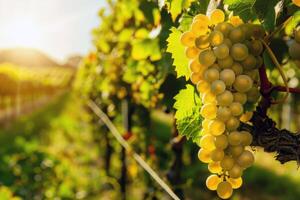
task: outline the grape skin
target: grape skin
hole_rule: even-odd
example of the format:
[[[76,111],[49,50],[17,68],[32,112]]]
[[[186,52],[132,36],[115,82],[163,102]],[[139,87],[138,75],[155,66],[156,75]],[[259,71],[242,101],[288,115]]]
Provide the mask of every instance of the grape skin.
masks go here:
[[[219,184],[217,188],[217,193],[219,197],[223,199],[227,199],[231,197],[233,190],[231,184],[226,181],[224,181],[220,183]]]
[[[216,61],[216,57],[213,52],[212,50],[207,49],[205,50],[201,52],[200,51],[199,60],[200,64],[201,64],[205,66],[211,66]]]

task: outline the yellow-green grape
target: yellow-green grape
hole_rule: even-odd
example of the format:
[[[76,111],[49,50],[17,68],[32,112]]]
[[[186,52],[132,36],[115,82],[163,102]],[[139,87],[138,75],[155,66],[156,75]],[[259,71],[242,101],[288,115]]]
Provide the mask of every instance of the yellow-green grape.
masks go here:
[[[240,154],[244,151],[244,147],[242,145],[239,145],[235,146],[230,146],[229,149],[230,154],[234,157],[238,157],[240,155],[242,155]],[[242,140],[242,135],[241,137],[241,142]]]
[[[241,187],[243,183],[242,178],[240,177],[236,178],[228,178],[227,180],[231,185],[233,189],[237,189]]]
[[[211,160],[216,162],[218,161],[220,161],[224,158],[224,154],[225,155],[223,150],[219,149],[215,149],[211,152],[210,156],[211,154]]]
[[[222,106],[218,107],[217,114],[217,119],[221,120],[225,122],[231,117],[231,112],[229,108],[227,107],[220,107]]]
[[[240,122],[241,121],[245,123],[249,121],[250,121],[251,117],[252,119],[253,113],[254,112],[248,112],[244,113],[240,118]]]
[[[230,110],[232,115],[235,116],[240,116],[243,112],[243,107],[241,103],[237,102],[233,102],[230,106]]]
[[[214,149],[215,149],[215,147],[214,143],[215,137],[209,134],[202,136],[200,140],[200,147],[206,149],[210,151]]]
[[[196,20],[192,23],[191,27],[191,31],[197,36],[205,35],[209,30],[208,25],[209,27],[209,21],[201,20]]]
[[[198,152],[198,158],[201,162],[206,163],[210,163],[212,161],[211,158],[211,151],[204,149],[201,148]]]
[[[192,32],[190,31],[186,31],[188,32],[184,32],[181,36],[180,40],[183,45],[189,47],[193,47],[195,44],[196,35]]]
[[[197,84],[197,89],[199,93],[204,93],[210,90],[210,86],[209,82],[208,82],[204,80],[200,80]]]
[[[233,191],[232,187],[230,183],[226,181],[224,181],[220,183],[219,184],[217,188],[217,193],[219,197],[223,199],[227,199],[231,197],[233,192]]]
[[[202,78],[202,74],[200,73],[196,73],[192,72],[190,78],[191,82],[196,85]]]
[[[228,140],[226,135],[224,134],[217,136],[215,138],[214,144],[217,149],[226,149],[228,145]]]
[[[209,17],[203,14],[198,14],[193,18],[193,22],[198,21],[196,20],[205,21],[205,23],[211,25],[211,21],[210,21]]]
[[[200,50],[198,48],[194,47],[186,47],[185,52],[185,54],[188,58],[193,59],[197,57],[198,57],[198,56],[200,52]]]
[[[199,36],[198,38],[196,38],[195,42],[195,46],[200,49],[205,49],[209,47],[210,45],[209,35],[203,35]]]
[[[245,93],[235,92],[237,93],[233,93],[234,101],[234,102],[238,102],[242,104],[245,104],[247,101],[247,95]]]
[[[230,132],[228,136],[228,140],[229,144],[234,146],[242,144],[241,143],[241,134],[237,131],[232,131],[234,132]]]
[[[249,76],[252,80],[256,80],[258,78],[259,74],[257,69],[255,69],[253,70],[245,71],[244,74]]]
[[[212,23],[214,24],[218,24],[219,23],[224,22],[225,18],[225,15],[223,11],[219,9],[214,9],[216,10],[212,11],[210,18]]]
[[[238,178],[242,176],[243,172],[242,166],[241,168],[239,165],[235,164],[231,169],[229,172],[229,176],[232,178]]]
[[[252,24],[246,23],[247,24],[243,24],[239,25],[239,29],[240,27],[243,31],[245,35],[246,40],[247,39],[250,39],[252,35]]]
[[[219,176],[215,175],[210,175],[206,180],[206,185],[208,189],[213,191],[216,190],[217,190],[217,188],[220,182],[221,184],[222,180]]]
[[[242,29],[238,27],[235,27],[237,28],[232,29],[229,34],[229,39],[234,43],[240,43],[244,41],[245,39],[245,35]]]
[[[189,68],[191,71],[192,72],[198,73],[202,70],[206,68],[206,67],[200,64],[198,58],[192,60],[190,60],[189,64]]]
[[[208,164],[208,168],[209,172],[214,173],[221,173],[222,171],[222,167],[220,166],[220,162],[212,162]]]
[[[223,43],[224,44],[221,44],[213,48],[214,53],[215,55],[218,59],[222,59],[226,58],[229,54],[229,49],[227,45]]]
[[[214,120],[212,120],[209,124],[209,129],[211,134],[215,136],[218,136],[224,133],[225,129],[225,125],[223,121],[216,119]]]
[[[261,56],[257,56],[255,57],[257,62],[255,69],[256,68],[257,69],[261,67],[263,64],[263,58]]]
[[[223,23],[220,23],[216,25],[214,30],[215,30],[219,31],[223,33],[224,37],[227,37],[230,31],[234,28],[232,24],[225,22],[221,22]]]
[[[231,169],[234,165],[234,159],[231,157],[227,155],[225,155],[223,159],[220,163],[221,167],[225,170],[227,171]]]
[[[249,70],[255,69],[257,65],[257,61],[255,57],[253,55],[249,54],[241,63],[244,69]]]
[[[199,60],[200,64],[201,64],[205,66],[211,66],[216,61],[216,57],[213,52],[212,50],[207,49],[205,50],[201,52],[200,51]]]
[[[296,42],[300,43],[300,29],[296,30],[295,30],[294,34],[294,38]],[[299,3],[300,5],[300,2]]]
[[[232,43],[230,39],[226,38],[225,38],[223,42],[225,44],[230,48],[232,47]]]
[[[202,99],[201,98],[203,104],[212,103],[216,103],[216,97],[213,93],[209,91],[210,92],[202,93],[203,94]]]
[[[225,91],[221,94],[217,95],[217,104],[220,106],[229,106],[233,101],[233,96],[231,92],[227,90]]]
[[[232,57],[230,56],[225,57],[227,58],[222,59],[218,59],[218,65],[222,68],[229,68],[233,65],[234,61]]]
[[[241,75],[237,76],[233,85],[235,90],[237,90],[239,92],[243,93],[247,92],[251,89],[253,85],[253,81],[252,80],[249,76],[245,75]]]
[[[230,50],[230,54],[233,58],[233,59],[237,61],[241,61],[247,58],[248,56],[249,55],[247,46],[241,43],[237,43],[233,45],[232,46]]]
[[[230,86],[234,83],[235,79],[235,74],[233,70],[231,69],[225,69],[221,71],[220,76],[220,80],[222,80],[225,84],[226,86]]]
[[[231,65],[231,69],[235,72],[236,75],[241,75],[243,72],[243,68],[241,64],[237,62],[234,62],[232,66]]]
[[[264,37],[265,33],[264,29],[261,25],[257,24],[252,24],[251,33],[252,31],[252,36],[256,39],[262,39]]]
[[[235,130],[239,127],[240,123],[240,122],[237,118],[232,116],[232,117],[229,118],[226,123],[226,129],[229,131],[233,131]]]
[[[237,161],[236,159],[238,165],[244,168],[247,168],[251,166],[254,162],[254,158],[253,153],[247,150],[245,150],[237,159]]]
[[[201,124],[203,128],[204,129],[209,130],[209,123],[212,121],[209,119],[204,119]]]
[[[247,92],[247,96],[248,102],[254,103],[258,101],[260,97],[260,93],[258,88],[254,87],[253,87]]]
[[[299,60],[300,58],[300,43],[299,43],[295,41],[293,41],[289,47],[289,54],[292,59]]]
[[[238,16],[232,16],[229,18],[229,22],[235,27],[242,25],[244,23],[242,19]]]
[[[223,93],[225,91],[226,87],[225,83],[221,80],[217,80],[213,81],[211,85],[211,89],[212,93],[216,95],[219,94]]]
[[[240,134],[241,132],[241,143],[243,146],[247,146],[251,145],[252,141],[253,141],[253,137],[252,136],[249,132],[245,131],[241,131]]]
[[[209,119],[215,119],[216,117],[217,110],[217,106],[216,105],[212,103],[207,103],[209,104],[204,104],[201,109],[200,113],[202,117]]]
[[[249,45],[251,54],[255,55],[253,56],[258,56],[262,54],[263,50],[263,45],[261,41],[257,40],[252,40]]]
[[[209,82],[212,82],[219,79],[219,71],[217,69],[213,68],[208,68],[204,73],[204,79]]]
[[[223,43],[224,37],[222,33],[223,32],[217,31],[213,31],[212,33],[211,31],[210,38],[210,44],[213,46],[217,46]]]
[[[221,69],[218,64],[215,63],[209,67],[212,69],[215,69],[219,71],[221,70]]]

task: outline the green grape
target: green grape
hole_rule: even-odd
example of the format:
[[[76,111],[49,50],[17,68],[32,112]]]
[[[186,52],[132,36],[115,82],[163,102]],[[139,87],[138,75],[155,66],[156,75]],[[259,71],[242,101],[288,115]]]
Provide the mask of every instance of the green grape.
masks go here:
[[[240,125],[240,121],[235,117],[232,117],[228,119],[226,123],[226,128],[228,131],[232,131],[236,130],[239,126]]]
[[[258,24],[252,24],[251,33],[252,31],[252,36],[256,39],[263,39],[263,38],[265,34],[264,28],[260,25]]]
[[[232,66],[231,65],[231,69],[235,72],[236,75],[241,75],[243,72],[243,68],[241,64],[237,62],[234,62]]]
[[[238,76],[237,76],[233,85],[235,89],[239,92],[244,93],[248,91],[252,88],[253,84],[253,82],[251,78],[249,76],[245,75],[240,75]]]
[[[225,170],[227,171],[231,169],[234,165],[234,159],[231,157],[227,155],[225,155],[223,159],[220,163],[221,167]]]
[[[215,55],[218,59],[222,59],[226,58],[229,54],[229,49],[227,45],[223,43],[223,44],[217,46],[213,48],[213,50]]]
[[[193,47],[195,42],[196,36],[193,32],[189,31],[185,32],[184,32],[181,36],[180,40],[183,45],[189,47]]]
[[[229,68],[233,65],[234,61],[232,57],[230,56],[225,57],[227,58],[222,59],[218,59],[218,65],[222,68]]]
[[[222,106],[218,107],[217,114],[217,119],[221,120],[225,122],[232,116],[231,113],[230,109],[227,107],[220,107]]]
[[[263,50],[263,45],[261,41],[257,40],[252,40],[249,45],[249,47],[251,54],[255,55],[253,56],[258,56],[262,54]]]
[[[233,29],[232,29],[229,34],[229,39],[234,43],[240,43],[244,41],[245,39],[245,34],[241,28],[237,27]]]
[[[245,35],[245,39],[250,39],[252,34],[252,25],[247,23],[246,24],[242,24],[238,27],[241,28]]]
[[[209,82],[212,82],[219,79],[219,72],[218,70],[213,68],[211,68],[207,69],[204,73],[204,79]]]
[[[200,140],[200,147],[207,150],[211,151],[211,150],[215,149],[215,147],[214,143],[215,137],[209,134],[202,136]]]
[[[213,52],[212,50],[208,49],[205,50],[201,52],[200,51],[199,58],[199,63],[205,66],[211,66],[216,61],[216,57]]]
[[[220,198],[224,199],[228,199],[232,196],[233,190],[231,184],[228,182],[224,181],[220,183],[219,182],[217,189],[217,193]]]
[[[238,102],[242,104],[245,104],[247,101],[247,95],[245,93],[235,92],[237,93],[233,93],[234,101],[234,102]]]
[[[202,74],[200,73],[198,73],[192,72],[190,78],[191,82],[196,85],[202,78]]]
[[[212,46],[217,46],[223,43],[224,37],[222,33],[223,32],[218,31],[214,31],[210,33],[210,42]]]
[[[197,39],[196,37],[195,43],[196,47],[200,49],[205,49],[209,47],[210,45],[209,35],[203,35],[199,36]]]
[[[223,135],[216,136],[215,139],[214,144],[217,149],[226,149],[228,145],[228,140],[226,135],[222,134]]]
[[[251,166],[254,162],[254,158],[253,153],[247,150],[245,150],[237,159],[237,164],[244,168],[247,168]]]
[[[202,99],[201,99],[203,104],[212,103],[216,103],[216,99],[215,95],[211,92],[210,91],[205,93],[204,93],[202,97]]]
[[[212,11],[210,18],[212,23],[214,24],[218,24],[222,22],[224,22],[225,18],[225,15],[223,11],[219,9],[216,9]]]
[[[261,56],[257,56],[255,57],[257,62],[255,63],[257,63],[255,67],[256,69],[260,68],[263,64],[263,58]]]
[[[243,170],[239,165],[235,164],[231,169],[229,172],[229,176],[232,178],[238,178],[242,176],[243,172]]]
[[[189,68],[191,72],[199,73],[201,71],[206,68],[206,67],[200,64],[198,59],[192,59],[194,60],[190,60],[189,64]]]
[[[199,93],[205,93],[209,91],[210,90],[210,86],[209,82],[202,80],[200,80],[197,84],[197,89]]]
[[[219,71],[221,70],[221,69],[217,63],[215,63],[211,66],[210,67],[211,69],[215,69]]]
[[[239,61],[241,61],[247,58],[249,54],[248,53],[248,49],[246,45],[239,43],[237,43],[233,45],[230,50],[230,54],[234,60]]]
[[[300,43],[300,29],[296,30],[295,29],[294,36],[296,42]]]
[[[221,184],[222,180],[219,176],[215,175],[210,175],[206,180],[206,185],[208,189],[213,191],[216,190],[217,190],[217,188],[220,182]]]
[[[221,94],[217,95],[217,104],[220,106],[229,106],[233,101],[233,96],[231,92],[227,90],[225,91]]]
[[[230,132],[228,136],[228,140],[229,144],[234,146],[242,144],[241,143],[241,134],[237,131],[232,131],[234,132]]]
[[[299,60],[300,58],[300,43],[298,43],[295,41],[293,41],[289,47],[289,54],[292,59]]]
[[[225,69],[221,71],[220,76],[220,80],[222,80],[225,84],[226,86],[230,86],[234,83],[235,79],[235,74],[233,70],[229,69]]]
[[[249,132],[245,131],[241,131],[240,134],[241,132],[241,143],[243,146],[247,146],[251,145],[252,141],[253,141],[253,137],[252,136]]]
[[[252,56],[254,55],[249,54],[241,63],[244,69],[249,70],[255,69],[257,65],[257,62],[256,57]]]
[[[243,107],[241,103],[237,102],[233,102],[230,106],[230,110],[232,115],[235,116],[240,116],[243,112]]]
[[[233,189],[237,189],[241,187],[243,183],[242,178],[240,177],[236,178],[228,178],[227,180],[231,185]]]
[[[186,47],[185,52],[186,57],[190,59],[194,59],[194,58],[198,57],[198,56],[200,52],[200,50],[198,48],[194,47]]]
[[[221,80],[217,80],[213,81],[211,85],[211,89],[212,93],[216,95],[219,94],[223,93],[224,92],[226,88],[225,83]]]
[[[224,133],[225,129],[225,125],[223,121],[216,119],[212,120],[209,124],[209,129],[211,134],[215,136],[218,136]]]
[[[232,47],[232,43],[230,39],[226,38],[225,38],[223,43],[226,44],[230,49]]]
[[[253,87],[247,92],[247,96],[248,102],[254,103],[258,101],[260,97],[260,92],[258,88],[254,87]]]
[[[212,162],[208,164],[208,168],[209,172],[214,173],[221,173],[222,171],[222,167],[220,166],[220,162]]]
[[[230,146],[229,149],[230,154],[234,157],[238,157],[240,155],[242,155],[240,154],[244,151],[244,147],[242,145],[239,145],[235,146]],[[241,143],[242,141],[242,135],[241,137]]]
[[[204,104],[201,109],[200,113],[202,117],[209,119],[215,119],[216,117],[217,110],[217,106],[216,105],[212,103],[207,103],[209,104]]]
[[[210,163],[212,161],[211,158],[211,151],[206,150],[204,149],[200,149],[198,152],[198,158],[201,162],[206,163]]]
[[[203,129],[209,130],[209,123],[213,120],[208,119],[204,119],[201,124],[202,124]]]
[[[207,20],[204,20],[206,18],[203,18],[203,20],[196,20],[191,24],[191,31],[197,36],[208,34],[206,33],[209,31],[209,27],[207,26],[211,25],[208,23],[210,23],[208,17]]]
[[[217,24],[215,28],[215,30],[222,32],[222,34],[225,36],[223,37],[227,37],[230,31],[234,28],[232,24],[226,22],[222,22],[222,23]]]
[[[218,161],[220,161],[224,158],[224,154],[225,155],[223,150],[219,149],[215,149],[211,152],[210,156],[211,154],[211,160],[216,162]]]

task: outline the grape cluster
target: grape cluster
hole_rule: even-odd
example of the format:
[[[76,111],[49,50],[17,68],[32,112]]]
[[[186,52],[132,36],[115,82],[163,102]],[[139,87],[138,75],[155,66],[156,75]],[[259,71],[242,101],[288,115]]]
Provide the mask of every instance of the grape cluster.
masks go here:
[[[294,39],[292,40],[291,41],[289,48],[289,54],[292,59],[296,61],[300,62],[300,26],[299,28],[295,30],[294,35]]]
[[[243,22],[238,16],[231,17],[228,21],[225,21],[225,15],[222,10],[216,9],[211,13],[210,17],[200,14],[194,17],[190,30],[182,34],[181,39],[181,43],[186,47],[185,54],[190,59],[189,66],[191,72],[190,79],[192,83],[196,86],[203,103],[200,113],[203,119],[201,134],[202,136],[198,143],[200,147],[198,154],[200,161],[208,164],[208,170],[214,174],[207,177],[206,184],[209,190],[216,190],[219,198],[228,199],[232,195],[233,189],[239,188],[242,184],[242,171],[252,165],[254,161],[254,157],[248,146],[252,143],[252,136],[249,132],[243,131],[237,131],[241,121],[247,121],[245,106],[250,103],[256,103],[260,97],[258,69],[263,63],[262,55],[263,51],[263,45],[260,40],[264,35],[264,31],[261,26]]]

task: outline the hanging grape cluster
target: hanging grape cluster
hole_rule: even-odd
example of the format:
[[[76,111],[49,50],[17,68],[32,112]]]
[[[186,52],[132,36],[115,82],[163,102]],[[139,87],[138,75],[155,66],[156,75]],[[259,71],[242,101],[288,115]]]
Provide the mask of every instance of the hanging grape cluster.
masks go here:
[[[207,178],[206,183],[209,190],[216,190],[219,198],[228,199],[232,195],[233,189],[239,188],[242,184],[242,174],[244,170],[252,165],[254,161],[254,157],[249,147],[252,141],[252,136],[249,132],[243,131],[237,131],[241,120],[245,122],[246,107],[250,104],[256,103],[260,97],[258,68],[263,64],[263,60],[261,56],[263,52],[263,45],[260,39],[264,36],[264,32],[261,26],[243,22],[238,16],[232,16],[229,20],[225,22],[225,15],[222,10],[216,9],[211,13],[210,17],[202,14],[197,14],[194,18],[189,31],[183,33],[181,37],[181,42],[186,48],[185,54],[190,59],[189,66],[191,72],[190,79],[192,83],[196,86],[202,100],[201,115],[204,119],[202,124],[201,137],[198,143],[200,147],[198,154],[200,161],[207,163],[209,171],[213,174]]]
[[[289,48],[289,54],[291,58],[298,62],[300,62],[300,26],[299,28],[295,30],[294,35],[294,39],[292,40],[291,41]]]

